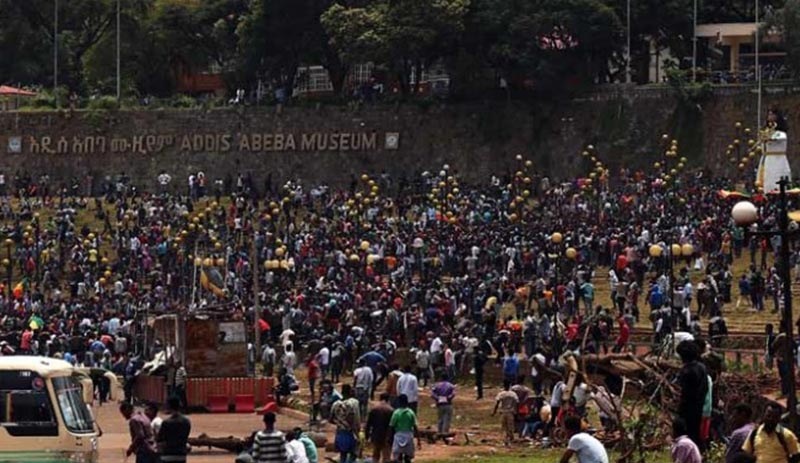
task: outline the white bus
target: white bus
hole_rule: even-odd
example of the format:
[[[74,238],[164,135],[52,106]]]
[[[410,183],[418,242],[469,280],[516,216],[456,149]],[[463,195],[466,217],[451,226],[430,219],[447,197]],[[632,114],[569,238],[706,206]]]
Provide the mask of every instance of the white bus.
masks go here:
[[[25,356],[2,356],[0,360],[0,463],[13,462],[40,463],[97,462],[98,435],[93,417],[84,400],[84,386],[74,377],[75,369],[65,361],[43,357]]]

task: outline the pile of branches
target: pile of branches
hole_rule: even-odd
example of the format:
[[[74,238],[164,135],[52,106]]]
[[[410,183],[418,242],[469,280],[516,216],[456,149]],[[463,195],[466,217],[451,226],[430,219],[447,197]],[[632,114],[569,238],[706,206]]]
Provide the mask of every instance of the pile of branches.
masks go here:
[[[578,363],[580,372],[589,385],[591,378],[608,374],[623,378],[623,386],[618,402],[614,403],[615,428],[597,434],[606,446],[617,448],[620,453],[619,463],[645,463],[653,451],[659,450],[666,446],[671,432],[671,423],[680,395],[679,387],[674,384],[682,364],[675,359],[655,355],[637,356],[631,353],[614,354],[587,354],[580,356]],[[737,403],[749,403],[758,415],[770,400],[763,396],[764,391],[779,390],[779,382],[776,375],[749,373],[720,372],[715,385],[715,396],[723,398],[722,412],[727,416]]]
[[[680,393],[677,387],[673,384],[675,375],[680,367],[677,363],[653,356],[640,357],[630,353],[616,354],[585,354],[578,357],[579,372],[591,387],[592,379],[599,376],[612,375],[622,379],[622,390],[615,399],[611,401],[611,410],[605,410],[606,414],[613,416],[613,426],[595,435],[606,447],[618,449],[620,456],[619,463],[645,463],[654,451],[658,451],[667,445],[671,427],[672,411]]]

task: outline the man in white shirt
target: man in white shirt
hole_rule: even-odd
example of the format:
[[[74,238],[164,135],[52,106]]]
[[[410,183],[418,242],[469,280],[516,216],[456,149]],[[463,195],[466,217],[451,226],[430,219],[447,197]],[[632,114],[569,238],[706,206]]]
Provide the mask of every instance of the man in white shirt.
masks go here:
[[[573,456],[577,457],[578,463],[608,463],[609,461],[607,453],[602,443],[597,439],[581,430],[581,419],[576,416],[568,416],[564,422],[564,427],[569,438],[569,442],[568,447],[561,458],[560,463],[568,463]]]
[[[429,352],[430,350],[432,367],[435,369],[441,367],[443,364],[443,352],[442,350],[443,342],[439,336],[436,336],[431,342]]]
[[[417,377],[412,372],[411,367],[407,365],[402,370],[402,374],[398,380],[397,385],[397,395],[405,395],[408,399],[408,405],[415,413],[417,412],[419,392]]]
[[[290,432],[286,434],[286,463],[309,463],[305,447],[302,442],[297,438],[301,437],[294,432]]]
[[[365,364],[364,360],[360,360],[358,364],[359,366],[353,372],[355,396],[359,403],[362,415],[366,416],[369,399],[374,381],[374,374],[371,368]]]
[[[323,380],[326,378],[329,371],[330,363],[330,350],[327,346],[323,346],[319,351],[317,355],[317,359],[320,367],[321,373],[321,377]]]
[[[292,330],[287,328],[280,334],[279,339],[280,337],[282,347],[286,348],[285,347],[292,342],[292,338],[295,334],[296,333]]]

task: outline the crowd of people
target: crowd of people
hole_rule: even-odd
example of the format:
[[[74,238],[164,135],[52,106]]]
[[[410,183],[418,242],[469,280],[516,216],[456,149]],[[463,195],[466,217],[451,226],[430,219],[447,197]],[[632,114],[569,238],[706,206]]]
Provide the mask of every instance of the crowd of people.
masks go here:
[[[519,159],[519,171],[489,178],[484,184],[467,184],[452,167],[396,179],[388,174],[353,176],[347,189],[291,181],[276,187],[269,178],[261,187],[249,175],[213,180],[201,172],[190,176],[185,194],[174,195],[169,173],[159,173],[157,193],[135,186],[125,174],[105,181],[101,196],[86,197],[78,181],[57,188],[49,178],[18,174],[3,187],[0,211],[3,220],[0,353],[57,356],[77,365],[110,369],[125,378],[127,400],[143,364],[172,347],[147,338],[144,320],[157,314],[216,312],[258,326],[261,337],[249,339],[248,365],[278,378],[279,399],[297,388],[298,351],[304,353],[315,413],[352,431],[352,411],[337,419],[337,403],[355,404],[359,416],[369,416],[368,402],[381,382],[397,382],[388,400],[413,412],[418,402],[417,387],[434,383],[440,432],[447,435],[452,417],[453,384],[471,376],[481,400],[487,362],[502,367],[505,393],[518,390],[497,400],[509,441],[517,431],[527,436],[547,435],[559,410],[574,407],[578,413],[594,395],[598,402],[614,402],[614,383],[602,391],[578,387],[564,402],[556,392],[564,355],[628,350],[633,326],[651,326],[655,345],[672,346],[664,340],[706,338],[713,346],[726,336],[725,305],[735,300],[753,310],[780,309],[783,281],[774,266],[779,240],[747,235],[730,220],[731,200],[718,193],[733,183],[700,170],[671,179],[625,169],[559,183],[536,173],[530,162]],[[768,196],[756,197],[765,228],[775,223],[775,206]],[[170,387],[179,392],[187,373],[183,366],[171,363]],[[356,376],[348,394],[334,390],[344,373]],[[735,275],[733,263],[749,257],[748,270]],[[405,413],[397,425],[408,433],[412,414]],[[522,381],[529,381],[532,393],[521,398]],[[790,358],[776,356],[779,372]],[[799,253],[792,253],[792,266],[800,266]],[[396,356],[400,349],[410,352],[404,361]],[[608,288],[610,301],[597,295]],[[505,417],[516,406],[514,422]]]

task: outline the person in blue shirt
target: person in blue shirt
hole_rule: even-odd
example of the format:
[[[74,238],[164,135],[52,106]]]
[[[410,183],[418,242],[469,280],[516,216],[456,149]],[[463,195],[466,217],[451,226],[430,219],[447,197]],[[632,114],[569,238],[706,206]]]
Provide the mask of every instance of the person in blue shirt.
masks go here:
[[[650,291],[649,299],[649,303],[652,311],[660,309],[663,304],[664,300],[663,294],[659,285],[653,284]]]
[[[363,361],[366,365],[373,369],[373,371],[377,369],[378,365],[386,362],[386,358],[381,354],[376,351],[369,351],[358,358],[356,362],[359,364]]]
[[[509,387],[517,381],[519,370],[519,360],[515,352],[511,352],[503,359],[503,379],[504,387],[507,388]]]

